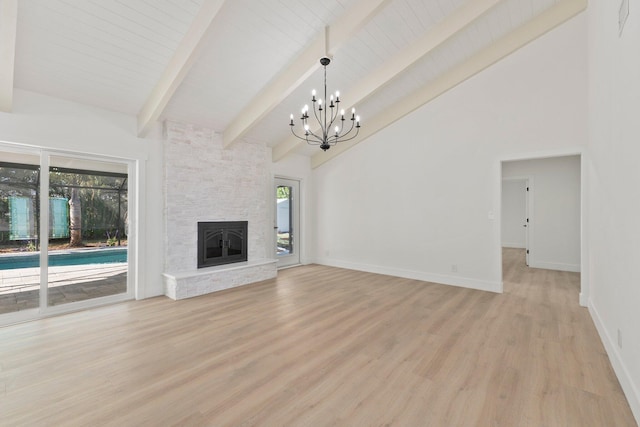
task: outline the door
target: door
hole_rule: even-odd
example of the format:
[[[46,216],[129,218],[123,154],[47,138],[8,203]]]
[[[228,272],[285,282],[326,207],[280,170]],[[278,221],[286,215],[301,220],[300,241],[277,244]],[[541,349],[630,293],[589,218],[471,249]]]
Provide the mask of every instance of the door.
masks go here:
[[[300,264],[300,223],[299,218],[300,182],[296,180],[280,178],[275,178],[275,225],[274,223],[276,257],[278,261],[278,268],[286,267]]]
[[[40,305],[40,262],[39,249],[40,245],[39,234],[40,214],[39,205],[41,189],[40,184],[40,157],[38,153],[14,151],[10,152],[0,148],[0,318],[11,316],[11,321],[21,321],[36,313]],[[6,322],[0,321],[0,325]]]
[[[48,259],[47,282],[47,305],[51,307],[131,293],[128,284],[128,165],[124,163],[109,162],[64,155],[50,155],[49,160],[48,184],[49,188],[48,219],[49,228],[47,250]]]
[[[530,178],[504,178],[502,185],[502,246],[510,248],[520,248],[524,249],[526,265],[529,265],[530,229],[529,199],[530,189]]]
[[[79,155],[61,154],[29,148],[0,145],[0,325],[132,298],[134,289],[129,284],[129,203],[129,170],[131,166],[128,161],[106,160]]]

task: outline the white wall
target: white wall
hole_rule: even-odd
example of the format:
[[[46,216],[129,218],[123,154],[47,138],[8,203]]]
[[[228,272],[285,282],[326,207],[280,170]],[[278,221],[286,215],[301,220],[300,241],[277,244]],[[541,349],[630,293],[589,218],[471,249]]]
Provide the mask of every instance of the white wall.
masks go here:
[[[142,298],[163,294],[163,289],[161,277],[162,265],[162,197],[161,193],[162,173],[162,146],[160,140],[136,138],[137,128],[136,118],[17,89],[14,94],[14,107],[12,113],[0,113],[0,141],[15,143],[51,149],[64,150],[95,155],[112,156],[139,161],[141,175],[138,179],[141,191],[139,209],[140,219],[138,226],[140,239],[139,248],[141,256],[138,260],[139,285],[136,296]]]
[[[618,32],[618,13],[620,1],[602,0],[590,0],[589,5],[589,117],[588,214],[588,232],[590,296],[589,306],[604,342],[611,361],[634,412],[636,420],[640,421],[640,306],[640,224],[638,220],[640,209],[640,166],[640,8],[637,2],[631,1],[629,18],[621,38]],[[618,330],[621,334],[622,346],[618,346]]]
[[[586,143],[586,17],[582,14],[530,44],[314,171],[318,263],[378,272],[488,290],[501,291],[500,212],[500,160],[524,153],[563,151]]]
[[[527,215],[526,208],[526,193],[527,183],[526,179],[503,179],[502,184],[502,194],[501,198],[502,202],[501,213],[501,242],[502,247],[515,248],[526,248],[526,227],[525,229]]]
[[[581,181],[580,168],[581,156],[565,156],[551,158],[503,162],[503,177],[530,176],[530,200],[531,206],[529,267],[580,272],[580,250],[581,246],[580,231]]]

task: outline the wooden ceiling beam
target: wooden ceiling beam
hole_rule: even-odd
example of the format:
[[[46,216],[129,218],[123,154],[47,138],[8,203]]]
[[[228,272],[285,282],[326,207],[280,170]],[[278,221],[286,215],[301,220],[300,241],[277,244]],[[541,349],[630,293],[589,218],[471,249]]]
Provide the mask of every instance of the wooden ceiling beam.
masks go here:
[[[336,145],[326,152],[319,152],[312,156],[311,162],[312,168],[316,168],[336,157],[360,142],[371,136],[480,72],[553,29],[585,10],[587,6],[587,0],[562,0],[532,20],[497,41],[447,72],[443,75],[410,95],[392,105],[389,109],[367,121],[367,126],[362,127],[358,139]]]
[[[342,44],[348,40],[380,11],[391,0],[360,0],[348,10],[331,26],[330,31],[326,31],[316,39],[285,69],[253,99],[247,105],[233,120],[225,130],[223,134],[223,141],[224,147],[228,147],[243,136],[290,94],[316,70],[320,67],[319,60],[322,56],[334,54]]]
[[[357,85],[349,89],[348,98],[351,105],[356,105],[372,95],[401,73],[463,30],[498,4],[504,0],[473,0],[466,3],[408,47],[398,53],[379,68],[359,81]],[[272,157],[273,162],[278,161],[305,143],[300,139],[290,136],[273,148]],[[317,135],[319,128],[311,129]]]
[[[5,112],[11,112],[13,105],[13,93],[14,83],[17,18],[18,0],[0,0],[0,111]]]
[[[156,85],[137,116],[138,124],[138,137],[145,137],[161,115],[177,89],[183,81],[191,67],[197,58],[205,35],[224,4],[225,0],[205,0],[201,8],[168,64]]]

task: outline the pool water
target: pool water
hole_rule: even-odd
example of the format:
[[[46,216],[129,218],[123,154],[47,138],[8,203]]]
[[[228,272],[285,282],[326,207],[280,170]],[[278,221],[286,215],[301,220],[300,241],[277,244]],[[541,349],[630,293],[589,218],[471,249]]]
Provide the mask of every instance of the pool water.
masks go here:
[[[127,261],[127,248],[121,248],[113,249],[109,248],[99,249],[68,251],[57,251],[49,253],[49,266],[83,265],[88,264],[122,263]],[[39,267],[40,252],[35,252],[27,254],[12,254],[0,255],[0,270],[27,268]]]

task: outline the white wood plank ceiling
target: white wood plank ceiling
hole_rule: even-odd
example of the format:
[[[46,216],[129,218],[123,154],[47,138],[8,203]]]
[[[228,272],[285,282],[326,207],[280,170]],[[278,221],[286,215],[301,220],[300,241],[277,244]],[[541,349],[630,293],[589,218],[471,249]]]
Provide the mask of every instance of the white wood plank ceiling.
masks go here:
[[[344,108],[355,104],[363,118],[363,127],[384,116],[385,108],[401,105],[408,96],[438,81],[449,72],[545,14],[554,14],[545,31],[586,8],[586,0],[177,0],[0,0],[0,5],[6,10],[17,3],[17,23],[15,31],[15,59],[0,66],[0,77],[13,74],[14,87],[138,116],[141,135],[154,120],[179,120],[213,128],[224,135],[227,146],[242,138],[274,147],[275,160],[293,152],[315,154],[315,150],[291,140],[287,117],[309,102],[311,88],[321,89],[322,71],[316,60],[327,51],[334,57],[327,70],[329,91],[340,90]],[[0,20],[0,34],[11,34],[11,17]],[[11,85],[0,87],[0,101],[11,99]],[[331,28],[325,41],[325,26]]]

